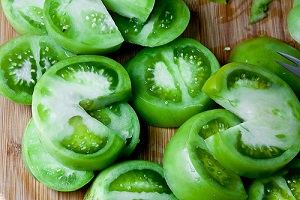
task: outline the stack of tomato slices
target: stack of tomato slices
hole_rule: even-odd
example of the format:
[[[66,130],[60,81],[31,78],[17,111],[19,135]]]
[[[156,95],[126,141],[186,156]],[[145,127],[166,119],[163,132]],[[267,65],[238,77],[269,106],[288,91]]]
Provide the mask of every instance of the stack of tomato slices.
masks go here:
[[[300,116],[299,89],[267,63],[276,63],[271,57],[264,65],[257,60],[251,64],[248,57],[239,56],[239,52],[246,51],[250,58],[265,59],[258,56],[259,51],[250,52],[248,46],[256,41],[247,41],[231,55],[230,62],[222,67],[212,52],[196,40],[189,38],[179,38],[188,25],[191,13],[183,0],[165,0],[112,1],[104,0],[86,1],[49,0],[34,2],[1,0],[2,7],[8,20],[20,35],[0,46],[0,94],[16,103],[32,106],[32,118],[28,123],[22,142],[22,155],[25,166],[34,178],[51,189],[59,191],[75,191],[93,181],[84,199],[201,199],[260,199],[264,196],[297,199],[300,188],[295,182],[299,181],[299,163],[297,156],[300,150]],[[179,128],[166,147],[163,158],[163,165],[149,161],[127,160],[139,143],[140,133],[140,121],[156,127]],[[119,51],[124,41],[144,48],[123,66],[108,56],[112,52]],[[271,38],[256,38],[276,48],[262,49],[272,55],[278,50],[286,50],[300,57],[300,50]],[[248,191],[245,179],[252,182]],[[298,81],[292,73],[287,75]]]

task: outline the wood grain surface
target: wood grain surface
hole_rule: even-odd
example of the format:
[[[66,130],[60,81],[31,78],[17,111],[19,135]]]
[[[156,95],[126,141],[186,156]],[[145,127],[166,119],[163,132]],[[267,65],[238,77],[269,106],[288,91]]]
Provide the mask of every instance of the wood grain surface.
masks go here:
[[[249,25],[249,16],[252,0],[229,0],[228,5],[223,5],[215,3],[211,3],[207,0],[185,0],[191,11],[191,20],[188,27],[182,36],[192,38],[197,40],[210,49],[217,57],[222,65],[226,63],[230,52],[223,49],[227,47],[233,48],[237,44],[245,39],[262,35],[273,37],[284,41],[298,48],[300,47],[290,36],[287,30],[287,15],[292,6],[292,0],[274,0],[270,6],[267,18],[253,25]],[[4,200],[60,199],[71,200],[82,199],[87,187],[78,191],[66,193],[62,192],[57,192],[49,189],[33,179],[26,170],[22,162],[21,153],[21,142],[23,133],[28,121],[31,117],[31,106],[18,105],[0,96],[0,200]],[[165,146],[177,129],[160,128],[150,127],[141,122],[141,141],[130,159],[144,159],[154,161],[162,164],[162,158]],[[124,44],[118,52],[108,55],[123,64],[131,57],[137,53],[141,48],[137,46],[129,44]],[[0,9],[0,44],[4,43],[10,39],[18,35],[8,23],[2,11],[2,6]]]

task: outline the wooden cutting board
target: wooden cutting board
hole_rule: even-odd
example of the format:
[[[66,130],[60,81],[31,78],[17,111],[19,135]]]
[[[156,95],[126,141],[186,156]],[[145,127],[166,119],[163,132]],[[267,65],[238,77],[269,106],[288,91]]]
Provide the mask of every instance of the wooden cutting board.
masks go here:
[[[230,52],[223,49],[227,47],[233,48],[237,44],[245,39],[262,35],[273,37],[284,41],[298,48],[300,47],[290,36],[287,30],[287,15],[292,6],[292,0],[274,0],[270,6],[267,18],[253,25],[249,25],[249,14],[252,0],[232,0],[226,5],[211,3],[207,0],[185,0],[191,11],[191,20],[188,27],[182,36],[192,38],[197,40],[210,49],[217,57],[222,65],[226,63]],[[68,193],[58,192],[48,189],[44,186],[33,179],[26,170],[22,162],[21,155],[21,142],[23,133],[27,123],[31,117],[31,106],[18,105],[2,97],[0,97],[0,184],[0,200],[4,200],[63,199],[83,199],[86,187],[78,191]],[[162,164],[162,158],[165,146],[177,129],[160,128],[150,127],[142,124],[141,131],[141,141],[131,158],[134,159],[144,159],[154,161]],[[2,6],[0,9],[0,45],[18,35],[8,23],[2,11]],[[121,50],[109,56],[123,64],[132,56],[136,54],[140,47],[128,44],[123,46]]]

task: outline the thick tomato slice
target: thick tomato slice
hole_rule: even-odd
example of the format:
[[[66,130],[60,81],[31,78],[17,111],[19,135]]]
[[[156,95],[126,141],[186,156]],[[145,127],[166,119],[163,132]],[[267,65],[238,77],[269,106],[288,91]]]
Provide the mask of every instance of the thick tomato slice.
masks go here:
[[[300,145],[299,141],[300,137],[299,133],[300,127],[300,105],[299,101],[289,85],[280,78],[268,70],[257,66],[245,63],[229,63],[221,68],[207,80],[202,89],[206,94],[226,109],[243,119],[243,122],[220,133],[213,135],[205,140],[206,144],[213,155],[222,165],[240,175],[253,178],[257,177],[266,176],[273,173],[283,167],[297,155],[300,149]]]
[[[121,156],[125,154],[130,154],[138,141],[139,129],[139,124],[138,119],[135,113],[126,102],[131,97],[131,86],[129,77],[122,65],[107,57],[97,56],[82,55],[80,56],[72,57],[59,62],[53,66],[45,73],[37,84],[33,94],[33,102],[32,107],[33,119],[39,132],[39,137],[41,141],[52,155],[58,160],[71,168],[85,170],[99,170],[108,166]]]
[[[82,54],[102,54],[111,52],[117,50],[121,45],[124,40],[118,29],[101,0],[92,1],[82,0],[73,1],[65,0],[46,0],[44,6],[44,17],[45,25],[49,35],[59,44],[63,47],[75,53]]]
[[[162,127],[177,127],[193,115],[208,108],[212,102],[210,98],[200,90],[205,82],[214,72],[218,70],[220,66],[218,61],[211,51],[197,41],[192,39],[184,38],[180,38],[166,45],[153,48],[147,48],[141,51],[124,66],[128,72],[132,82],[133,98],[133,106],[139,115],[150,125]]]

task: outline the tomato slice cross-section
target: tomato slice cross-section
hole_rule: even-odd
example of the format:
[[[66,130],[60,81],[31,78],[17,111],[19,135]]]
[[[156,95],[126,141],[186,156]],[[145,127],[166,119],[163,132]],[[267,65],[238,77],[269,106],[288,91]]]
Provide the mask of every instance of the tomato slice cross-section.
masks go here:
[[[58,160],[70,168],[93,171],[102,169],[108,166],[121,156],[130,154],[138,142],[139,132],[139,122],[136,114],[130,106],[126,103],[131,95],[131,86],[129,77],[126,71],[121,64],[109,58],[101,56],[83,55],[62,60],[55,65],[46,72],[37,84],[33,94],[33,102],[32,107],[33,119],[39,132],[39,137],[41,141],[52,155]],[[122,119],[126,117],[126,121]]]

